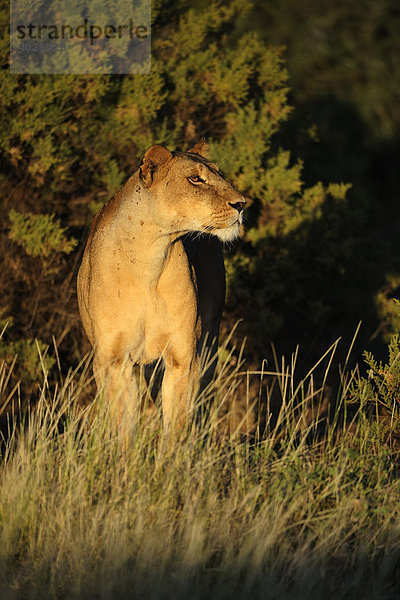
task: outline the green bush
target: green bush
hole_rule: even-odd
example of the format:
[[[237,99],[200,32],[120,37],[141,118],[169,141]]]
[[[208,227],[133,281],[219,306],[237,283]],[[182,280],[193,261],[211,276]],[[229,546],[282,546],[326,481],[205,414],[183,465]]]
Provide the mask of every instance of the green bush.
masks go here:
[[[0,404],[5,402],[9,390],[9,383],[22,382],[24,392],[31,391],[36,388],[38,383],[43,381],[43,373],[47,374],[54,365],[56,360],[48,353],[49,348],[42,340],[27,338],[17,339],[10,339],[10,333],[13,328],[14,321],[13,317],[9,316],[7,306],[0,309]],[[4,379],[5,366],[8,374]],[[3,408],[0,405],[0,415]]]
[[[331,339],[349,328],[353,331],[360,318],[376,314],[360,283],[363,277],[357,258],[364,243],[365,205],[352,203],[346,183],[306,185],[302,161],[292,158],[281,130],[292,112],[288,102],[288,75],[283,64],[283,49],[270,46],[245,27],[250,0],[234,0],[230,4],[198,1],[191,9],[183,2],[172,5],[166,0],[159,0],[153,5],[152,74],[138,76],[8,75],[4,69],[0,76],[0,92],[2,99],[0,150],[1,159],[0,192],[12,221],[11,232],[1,231],[0,240],[6,256],[2,284],[3,305],[8,305],[15,322],[10,341],[39,338],[49,343],[51,334],[64,341],[67,359],[77,359],[84,346],[75,300],[75,276],[93,214],[118,188],[124,178],[137,167],[144,150],[153,143],[162,143],[172,148],[187,149],[203,135],[210,141],[211,152],[227,176],[248,198],[246,234],[242,244],[236,245],[227,258],[229,292],[225,325],[226,332],[237,318],[244,318],[241,334],[249,335],[248,353],[254,363],[264,356],[272,341],[280,343],[282,351],[290,350],[305,336],[317,355]],[[7,39],[0,40],[3,60],[7,61]],[[24,250],[9,244],[8,233]],[[73,252],[74,238],[79,242]]]
[[[9,237],[23,247],[28,254],[41,259],[44,271],[47,273],[51,273],[51,265],[54,260],[54,254],[60,252],[68,254],[76,247],[77,240],[73,238],[67,239],[65,235],[65,228],[60,227],[60,219],[55,220],[54,215],[37,215],[30,213],[22,214],[12,209],[9,213],[9,218],[11,225]]]
[[[43,371],[48,372],[55,363],[55,359],[51,356],[47,356],[48,346],[40,340],[24,339],[13,342],[8,342],[0,339],[0,358],[10,365],[16,360],[18,365],[18,369],[16,374],[23,384],[30,387],[41,379]]]
[[[394,418],[398,426],[400,407],[400,335],[396,334],[392,338],[388,347],[388,361],[385,365],[382,361],[378,362],[373,355],[369,351],[364,353],[365,362],[368,368],[368,377],[359,378],[352,388],[352,400],[364,405],[368,405],[379,408],[380,407],[386,409]]]
[[[281,50],[268,47],[251,33],[237,34],[235,27],[250,6],[247,0],[237,0],[226,7],[214,2],[199,9],[188,9],[179,3],[173,8],[166,2],[158,2],[154,7],[152,74],[140,76],[1,76],[0,86],[3,102],[0,150],[4,167],[0,175],[0,192],[5,199],[11,222],[10,236],[26,250],[25,256],[14,247],[6,247],[10,258],[5,279],[15,284],[4,289],[4,304],[8,305],[16,324],[11,334],[22,338],[28,330],[30,337],[46,339],[49,334],[48,323],[52,317],[54,335],[62,335],[66,328],[80,341],[77,312],[71,300],[75,281],[69,274],[77,268],[79,258],[73,251],[73,235],[80,238],[80,251],[95,210],[117,190],[125,176],[135,168],[147,147],[156,142],[175,148],[188,148],[203,135],[210,140],[212,152],[228,176],[252,198],[266,194],[269,167],[274,160],[272,138],[291,111],[287,103],[287,74],[283,68]],[[289,154],[280,153],[277,160],[282,188],[295,170],[290,164]],[[30,256],[39,257],[44,268],[40,273]],[[68,293],[58,293],[63,281],[69,281]],[[35,299],[41,307],[31,319]],[[55,254],[60,257],[55,270],[53,262]],[[68,345],[76,349],[76,340]],[[74,317],[76,326],[69,327]],[[54,314],[62,315],[57,322]]]

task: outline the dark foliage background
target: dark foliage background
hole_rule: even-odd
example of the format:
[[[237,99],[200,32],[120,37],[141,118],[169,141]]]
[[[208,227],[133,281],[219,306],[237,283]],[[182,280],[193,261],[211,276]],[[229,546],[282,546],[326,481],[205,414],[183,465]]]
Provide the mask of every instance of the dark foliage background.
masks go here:
[[[355,356],[365,347],[379,354],[400,323],[398,307],[392,299],[399,296],[399,169],[400,76],[398,67],[400,10],[394,0],[316,2],[236,0],[229,3],[196,1],[191,3],[158,0],[153,3],[152,74],[138,76],[10,75],[7,33],[0,40],[1,61],[0,84],[1,125],[0,136],[1,260],[0,321],[8,326],[0,342],[0,354],[9,362],[18,354],[14,376],[22,379],[25,391],[34,390],[40,367],[36,344],[43,351],[55,340],[64,369],[77,362],[89,348],[79,323],[75,290],[76,274],[93,215],[113,195],[125,177],[136,168],[145,149],[154,142],[184,150],[204,135],[210,143],[211,151],[223,171],[249,198],[245,238],[227,251],[228,295],[222,335],[226,335],[238,318],[243,319],[235,334],[238,341],[247,335],[247,357],[254,366],[271,356],[271,342],[280,352],[291,353],[299,343],[305,361],[315,360],[339,335],[350,341],[360,319],[363,323]],[[8,23],[8,7],[3,3],[0,23]],[[49,367],[56,361],[51,346],[46,358]]]

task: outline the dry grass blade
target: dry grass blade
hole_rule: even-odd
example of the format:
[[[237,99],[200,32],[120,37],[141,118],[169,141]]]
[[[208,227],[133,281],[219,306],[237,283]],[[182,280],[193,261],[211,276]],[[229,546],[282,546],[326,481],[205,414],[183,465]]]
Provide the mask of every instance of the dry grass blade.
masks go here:
[[[308,422],[306,410],[310,400],[322,398],[324,391],[314,383],[315,366],[295,384],[298,350],[290,360],[277,360],[278,369],[247,374],[242,365],[242,351],[234,367],[228,358],[220,364],[213,384],[199,401],[203,409],[209,400],[209,414],[193,424],[190,434],[176,440],[162,433],[160,414],[156,414],[151,424],[140,422],[128,452],[122,448],[109,422],[110,415],[101,393],[95,398],[96,414],[89,419],[87,409],[79,408],[80,398],[89,382],[90,356],[54,385],[44,372],[39,403],[21,425],[10,431],[0,467],[0,596],[6,598],[112,598],[116,600],[130,598],[244,598],[277,598],[292,597],[318,599],[324,589],[324,597],[381,599],[397,596],[399,544],[398,471],[388,459],[389,449],[379,437],[379,421],[361,419],[352,434],[339,431],[320,440],[315,434],[318,417]],[[221,421],[221,405],[229,405],[235,393],[250,407],[259,400],[258,393],[252,397],[248,378],[268,376],[280,382],[281,408],[274,428],[269,427],[260,439],[239,436],[237,431],[224,438],[217,434]],[[0,382],[7,381],[6,371],[0,371]],[[323,357],[336,350],[334,344]]]

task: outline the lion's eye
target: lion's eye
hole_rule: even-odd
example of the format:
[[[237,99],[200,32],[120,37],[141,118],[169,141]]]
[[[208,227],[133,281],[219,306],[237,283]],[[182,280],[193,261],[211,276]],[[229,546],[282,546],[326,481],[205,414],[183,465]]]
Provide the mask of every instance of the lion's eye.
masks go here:
[[[193,175],[189,177],[188,178],[189,182],[190,182],[194,184],[198,184],[205,183],[205,180],[200,177],[199,175]]]

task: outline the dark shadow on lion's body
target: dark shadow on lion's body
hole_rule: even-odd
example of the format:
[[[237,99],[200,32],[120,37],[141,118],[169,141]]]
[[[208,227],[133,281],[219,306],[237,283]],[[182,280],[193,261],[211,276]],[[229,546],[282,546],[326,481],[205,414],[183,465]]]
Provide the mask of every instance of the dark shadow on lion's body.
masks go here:
[[[209,357],[209,366],[202,375],[200,386],[200,392],[207,388],[214,376],[217,364],[217,357],[219,330],[225,299],[225,277],[223,286],[221,286],[221,273],[225,273],[224,262],[221,243],[215,236],[188,234],[181,238],[187,255],[189,264],[194,274],[195,283],[198,293],[198,312],[200,316],[202,325],[201,335],[198,346],[198,352],[200,356]],[[145,377],[152,399],[156,399],[161,388],[163,369],[162,360],[145,366]],[[211,263],[215,268],[209,270],[205,267]]]

